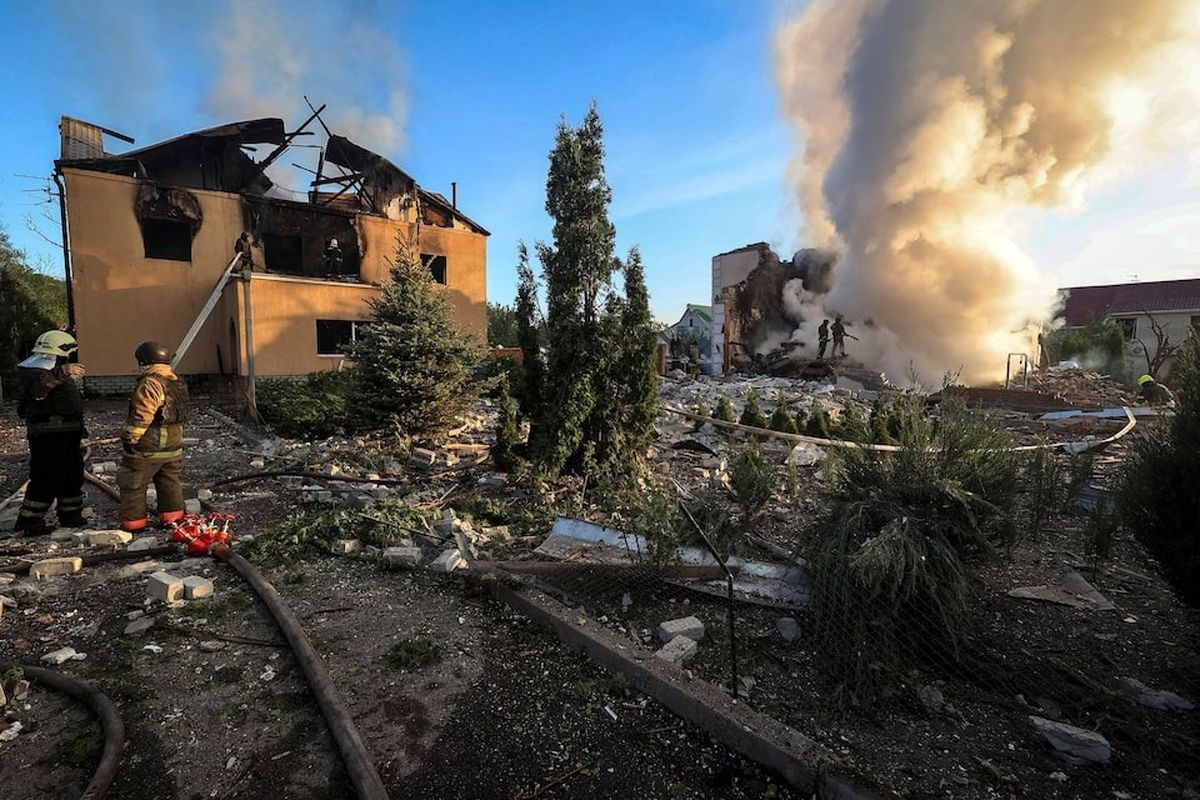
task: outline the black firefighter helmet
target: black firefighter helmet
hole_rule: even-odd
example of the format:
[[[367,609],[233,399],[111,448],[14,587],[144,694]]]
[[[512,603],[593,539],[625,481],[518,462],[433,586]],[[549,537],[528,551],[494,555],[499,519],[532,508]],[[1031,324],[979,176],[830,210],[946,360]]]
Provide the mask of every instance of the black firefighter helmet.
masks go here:
[[[138,363],[143,366],[153,364],[167,364],[171,363],[172,353],[171,348],[165,344],[155,341],[145,341],[139,345],[135,351],[135,357]]]

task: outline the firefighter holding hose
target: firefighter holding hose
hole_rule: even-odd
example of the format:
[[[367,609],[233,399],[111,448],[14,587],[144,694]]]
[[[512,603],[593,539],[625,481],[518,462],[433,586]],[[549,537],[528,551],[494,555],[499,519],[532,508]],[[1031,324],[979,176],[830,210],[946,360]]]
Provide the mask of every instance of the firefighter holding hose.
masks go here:
[[[84,481],[83,442],[87,435],[83,420],[83,402],[79,384],[85,373],[84,367],[77,362],[78,345],[74,337],[62,330],[50,330],[38,337],[29,357],[18,365],[22,385],[17,414],[25,421],[30,452],[30,478],[14,529],[16,533],[28,536],[46,535],[55,529],[44,519],[53,502],[58,502],[56,511],[59,524],[66,527],[84,527],[82,486]]]
[[[124,455],[117,477],[120,499],[121,529],[132,532],[140,531],[148,526],[146,493],[151,481],[156,486],[159,522],[164,525],[180,520],[185,513],[182,480],[183,454],[183,424],[188,421],[189,401],[186,383],[174,373],[170,365],[173,351],[166,345],[152,340],[140,344],[135,353],[141,372],[130,401],[126,424],[121,438]]]

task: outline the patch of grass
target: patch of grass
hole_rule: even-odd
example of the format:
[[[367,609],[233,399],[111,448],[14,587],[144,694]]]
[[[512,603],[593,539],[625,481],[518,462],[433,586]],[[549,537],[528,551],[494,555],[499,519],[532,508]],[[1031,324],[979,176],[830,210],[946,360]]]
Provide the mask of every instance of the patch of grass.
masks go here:
[[[1044,526],[1061,506],[1066,498],[1062,478],[1062,468],[1056,453],[1050,448],[1044,446],[1033,451],[1025,468],[1023,476],[1026,487],[1029,505],[1027,535],[1034,537],[1038,536]],[[1049,438],[1043,437],[1040,444],[1045,445],[1049,444]]]
[[[443,659],[440,647],[430,639],[422,638],[401,640],[392,645],[382,657],[383,663],[390,668],[401,671],[418,671],[438,663]]]
[[[228,592],[205,603],[189,603],[179,610],[179,614],[193,619],[202,618],[212,622],[219,622],[235,617],[242,617],[251,605],[250,599],[242,594]]]
[[[77,729],[61,739],[49,759],[50,763],[65,763],[77,768],[93,764],[98,760],[104,746],[104,736],[100,725],[93,721]]]
[[[224,665],[213,671],[212,676],[213,680],[219,683],[233,684],[240,683],[243,675],[243,668],[236,665]]]

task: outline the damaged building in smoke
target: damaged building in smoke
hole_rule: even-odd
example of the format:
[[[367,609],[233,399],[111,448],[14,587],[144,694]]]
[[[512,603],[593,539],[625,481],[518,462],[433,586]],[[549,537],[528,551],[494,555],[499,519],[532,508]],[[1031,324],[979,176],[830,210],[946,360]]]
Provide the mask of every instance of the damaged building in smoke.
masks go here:
[[[754,371],[802,374],[809,363],[817,357],[815,332],[810,338],[802,334],[811,326],[813,332],[819,321],[804,318],[805,312],[788,301],[788,295],[801,290],[818,296],[828,290],[836,257],[832,252],[813,249],[800,249],[788,260],[782,260],[766,242],[758,242],[714,256],[712,260],[712,332],[707,371],[711,374],[723,374],[733,371]]]
[[[137,369],[131,354],[139,342],[151,338],[178,345],[211,297],[216,302],[177,369],[186,375],[291,376],[337,367],[344,348],[370,314],[369,302],[388,278],[399,240],[414,243],[434,285],[446,294],[458,326],[482,338],[486,330],[486,230],[457,209],[457,201],[428,190],[386,158],[329,131],[307,194],[277,188],[266,172],[320,114],[320,108],[297,131],[288,132],[282,119],[266,118],[220,125],[119,154],[104,152],[104,136],[132,140],[101,127],[64,116],[60,125],[62,152],[56,164],[64,212],[69,309],[94,391],[120,391],[130,385]],[[244,256],[230,281],[213,294],[236,253]]]

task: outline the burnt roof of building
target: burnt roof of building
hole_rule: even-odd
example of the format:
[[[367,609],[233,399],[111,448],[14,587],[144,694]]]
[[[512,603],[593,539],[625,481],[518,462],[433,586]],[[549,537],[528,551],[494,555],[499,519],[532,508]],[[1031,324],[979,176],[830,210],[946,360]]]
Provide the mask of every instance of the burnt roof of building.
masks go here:
[[[475,232],[490,237],[490,232],[472,219],[454,207],[454,204],[441,194],[418,186],[419,195],[422,202],[428,202],[438,206],[455,218],[472,228]]]
[[[1108,315],[1200,310],[1200,278],[1074,287],[1062,289],[1066,299],[1060,315],[1068,325],[1081,326]]]

